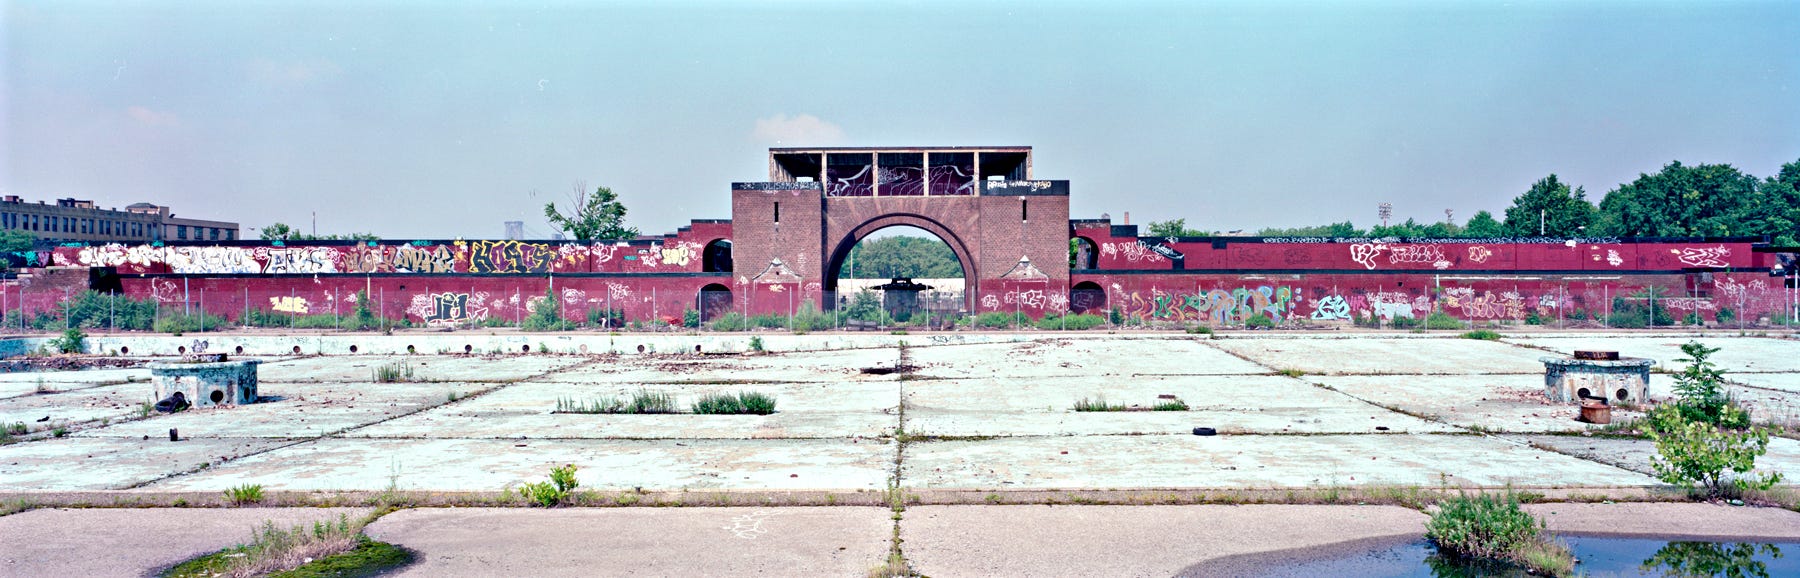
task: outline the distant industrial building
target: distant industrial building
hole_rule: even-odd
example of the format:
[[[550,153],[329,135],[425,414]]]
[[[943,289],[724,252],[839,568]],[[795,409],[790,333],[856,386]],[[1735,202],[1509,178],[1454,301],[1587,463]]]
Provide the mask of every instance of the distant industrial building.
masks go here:
[[[25,232],[47,241],[124,242],[166,241],[230,241],[238,239],[239,224],[231,222],[178,218],[166,207],[145,203],[132,204],[124,210],[99,208],[92,201],[71,198],[59,199],[53,206],[44,202],[28,203],[15,195],[0,197],[0,227]]]

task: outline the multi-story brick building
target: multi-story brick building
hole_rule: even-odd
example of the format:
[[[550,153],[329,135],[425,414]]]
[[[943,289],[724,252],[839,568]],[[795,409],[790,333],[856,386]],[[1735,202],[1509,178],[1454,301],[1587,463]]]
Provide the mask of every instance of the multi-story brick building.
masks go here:
[[[0,198],[0,228],[25,232],[50,242],[151,242],[167,240],[238,240],[238,223],[178,218],[167,208],[144,202],[131,205],[122,210],[98,207],[93,201],[70,198],[58,199],[54,205],[40,201],[30,204],[14,194]]]

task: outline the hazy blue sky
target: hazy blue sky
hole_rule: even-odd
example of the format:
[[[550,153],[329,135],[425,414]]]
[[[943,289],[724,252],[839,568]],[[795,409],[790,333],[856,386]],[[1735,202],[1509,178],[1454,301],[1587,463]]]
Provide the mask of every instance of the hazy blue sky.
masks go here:
[[[1398,219],[1440,220],[1448,207],[1460,222],[1479,209],[1499,210],[1534,180],[1555,172],[1593,197],[1670,161],[1728,163],[1762,177],[1800,155],[1800,2],[1577,2],[1207,3],[682,3],[210,2],[0,2],[0,189],[29,199],[92,198],[109,207],[150,200],[192,217],[303,225],[316,210],[320,232],[370,231],[392,238],[499,237],[503,220],[525,220],[530,231],[548,235],[541,204],[565,198],[574,180],[608,185],[623,195],[633,224],[650,234],[671,231],[691,218],[728,218],[729,182],[766,180],[768,146],[1031,145],[1037,178],[1071,180],[1076,218],[1131,212],[1133,223],[1177,217],[1209,230],[1374,221],[1377,202],[1393,202]]]

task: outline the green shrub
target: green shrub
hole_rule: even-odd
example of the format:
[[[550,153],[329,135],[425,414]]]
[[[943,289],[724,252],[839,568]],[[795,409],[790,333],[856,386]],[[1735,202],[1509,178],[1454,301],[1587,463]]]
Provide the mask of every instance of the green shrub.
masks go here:
[[[570,494],[579,484],[575,475],[578,468],[572,464],[552,468],[548,482],[525,483],[518,490],[521,496],[540,506],[547,507],[553,507],[567,500]]]
[[[760,336],[752,336],[748,343],[750,350],[759,353],[764,351],[764,344]]]
[[[1189,328],[1185,331],[1189,334],[1195,334],[1214,335],[1215,333],[1214,328],[1204,325],[1196,325]]]
[[[568,329],[568,324],[561,319],[560,313],[561,309],[560,302],[553,289],[547,289],[544,297],[540,299],[535,299],[536,305],[520,324],[521,329],[528,331],[551,331]]]
[[[1535,309],[1532,310],[1528,311],[1525,318],[1525,323],[1528,325],[1543,325],[1543,319]]]
[[[227,328],[231,325],[225,318],[197,311],[191,314],[170,311],[157,318],[153,324],[153,331],[167,333],[181,333],[198,332],[203,330],[218,330]]]
[[[712,321],[708,323],[708,328],[715,331],[740,331],[746,329],[746,320],[742,315],[734,311],[730,311],[715,317]]]
[[[833,328],[833,317],[824,313],[810,298],[803,301],[799,308],[794,313],[788,328],[794,331],[807,332],[829,329]]]
[[[359,290],[356,294],[356,304],[346,326],[342,329],[357,330],[372,330],[381,325],[369,306],[370,299],[366,290]]]
[[[1486,329],[1481,329],[1467,332],[1460,335],[1463,339],[1486,340],[1492,341],[1501,339],[1502,335],[1495,331]]]
[[[623,309],[601,308],[589,308],[586,313],[586,321],[589,326],[599,327],[618,328],[625,324]]]
[[[1087,314],[1062,314],[1055,312],[1049,312],[1035,322],[1035,327],[1041,330],[1087,330],[1105,324],[1105,320],[1099,316]]]
[[[1072,409],[1077,412],[1101,412],[1124,411],[1127,409],[1123,404],[1111,405],[1107,403],[1104,397],[1097,395],[1091,400],[1087,398],[1083,398],[1075,403]]]
[[[65,302],[68,326],[90,329],[106,327],[133,330],[151,330],[158,304],[152,299],[136,300],[121,294],[109,294],[86,290],[72,296]],[[17,318],[10,320],[14,327],[17,323]],[[59,318],[50,318],[45,321],[57,320]]]
[[[1394,318],[1387,322],[1389,328],[1396,329],[1409,329],[1421,327],[1424,322],[1414,317],[1408,317],[1400,316]]]
[[[1122,308],[1116,305],[1108,310],[1108,322],[1113,325],[1122,325],[1124,321],[1124,317]]]
[[[1736,319],[1735,312],[1729,308],[1721,307],[1715,314],[1715,320],[1720,324],[1726,324],[1733,323]]]
[[[845,311],[846,318],[854,320],[877,323],[881,325],[889,325],[894,321],[883,306],[879,297],[871,290],[866,289],[855,293]]]
[[[743,414],[766,415],[774,413],[775,397],[756,392],[741,392],[736,394],[706,394],[692,404],[692,412],[696,414],[723,414],[728,415]]]
[[[700,328],[700,311],[690,308],[686,308],[683,312],[682,323],[683,327],[690,328]]]
[[[1463,329],[1465,325],[1462,320],[1441,311],[1433,311],[1427,317],[1425,321],[1425,328],[1431,330],[1448,330]]]
[[[1722,429],[1707,423],[1678,420],[1674,424],[1663,423],[1650,432],[1657,446],[1657,456],[1652,459],[1652,467],[1659,479],[1668,483],[1702,491],[1710,498],[1748,489],[1766,490],[1781,480],[1780,473],[1749,475],[1755,467],[1755,459],[1766,453],[1770,438],[1768,431],[1760,427],[1745,431]]]
[[[1683,317],[1682,322],[1684,325],[1695,326],[1699,326],[1703,325],[1703,320],[1697,312],[1689,312]]]
[[[1245,320],[1245,327],[1255,329],[1265,329],[1274,328],[1277,324],[1273,319],[1265,315],[1259,314],[1254,314]]]
[[[981,313],[975,316],[973,323],[975,327],[993,329],[1001,329],[1014,327],[1018,323],[1020,315],[1010,312],[991,311]]]
[[[1677,399],[1674,404],[1683,421],[1697,422],[1717,427],[1741,429],[1749,425],[1748,413],[1737,407],[1723,387],[1723,372],[1707,359],[1720,349],[1707,347],[1695,340],[1682,345],[1681,349],[1687,357],[1679,358],[1686,366],[1682,371],[1674,376]]]
[[[65,354],[80,353],[82,352],[86,336],[80,329],[74,328],[68,328],[60,337],[50,340],[48,344],[50,348]]]
[[[1536,573],[1555,575],[1566,575],[1572,572],[1573,559],[1566,547],[1551,540],[1543,530],[1543,523],[1521,508],[1518,496],[1510,491],[1502,495],[1484,494],[1455,496],[1438,503],[1438,510],[1432,514],[1427,524],[1427,536],[1440,550],[1452,556],[1502,561],[1521,565]]]

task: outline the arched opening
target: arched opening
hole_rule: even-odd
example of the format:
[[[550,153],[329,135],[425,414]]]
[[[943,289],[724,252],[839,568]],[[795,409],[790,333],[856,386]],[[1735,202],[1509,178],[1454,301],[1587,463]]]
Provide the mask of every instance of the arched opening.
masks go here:
[[[1104,312],[1107,306],[1107,296],[1105,291],[1099,284],[1092,281],[1083,281],[1073,286],[1070,293],[1070,310],[1074,313],[1099,313]]]
[[[939,326],[969,311],[967,297],[974,289],[972,284],[975,277],[967,251],[953,235],[937,224],[918,217],[891,215],[869,221],[844,238],[833,252],[826,276],[826,299],[846,323],[902,324]]]
[[[1097,247],[1092,240],[1082,237],[1075,237],[1070,240],[1070,270],[1088,270],[1097,268],[1096,265],[1098,252]]]
[[[733,272],[732,253],[732,242],[728,239],[717,239],[707,244],[703,250],[702,258],[703,272]]]
[[[704,286],[700,291],[697,297],[697,309],[699,313],[701,323],[709,322],[726,313],[732,311],[732,296],[730,288],[723,284],[714,283]]]

